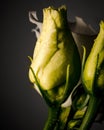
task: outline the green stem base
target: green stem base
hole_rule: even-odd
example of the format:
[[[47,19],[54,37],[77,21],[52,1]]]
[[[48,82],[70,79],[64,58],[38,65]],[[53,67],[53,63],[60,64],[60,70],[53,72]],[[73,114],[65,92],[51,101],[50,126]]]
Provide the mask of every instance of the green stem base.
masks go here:
[[[60,111],[61,107],[59,106],[57,107],[49,107],[49,111],[48,120],[46,122],[45,126],[43,130],[54,130],[56,125],[57,124]]]

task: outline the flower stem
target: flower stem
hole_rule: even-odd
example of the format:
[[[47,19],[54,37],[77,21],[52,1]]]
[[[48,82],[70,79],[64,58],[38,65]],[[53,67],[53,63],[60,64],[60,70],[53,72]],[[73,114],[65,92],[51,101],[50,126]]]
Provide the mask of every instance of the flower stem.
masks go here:
[[[70,106],[63,108],[62,106],[60,112],[60,113],[57,125],[56,126],[55,130],[66,130],[67,126],[68,122],[67,124],[68,120],[68,119],[71,108]]]
[[[101,99],[99,97],[91,96],[90,99],[87,110],[84,117],[82,121],[82,123],[79,129],[80,130],[90,130],[88,129],[92,126],[91,125],[93,122],[96,116],[97,112],[99,108],[100,102],[101,104]]]
[[[44,130],[54,130],[55,127],[58,121],[59,116],[61,107],[60,106],[56,107],[58,106],[54,107],[56,106],[52,107],[49,107],[49,112],[48,119],[45,125]]]

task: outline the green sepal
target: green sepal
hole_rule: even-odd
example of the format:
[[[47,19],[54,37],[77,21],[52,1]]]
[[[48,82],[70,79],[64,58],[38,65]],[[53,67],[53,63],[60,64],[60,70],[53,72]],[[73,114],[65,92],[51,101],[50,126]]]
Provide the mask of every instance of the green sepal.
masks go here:
[[[31,62],[32,64],[33,58],[32,60],[31,56],[28,56],[28,58]]]
[[[60,99],[59,100],[60,105],[61,104],[67,99],[71,92],[72,88],[70,86],[70,65],[68,65],[67,68],[66,78],[66,82],[64,90],[63,95],[62,94],[60,98],[59,96]]]
[[[41,94],[45,100],[48,105],[49,106],[53,106],[53,102],[47,93],[47,91],[42,90],[42,89],[38,82],[34,72],[31,66],[30,69],[32,71],[35,81],[36,86],[37,85],[39,89]]]
[[[85,46],[81,46],[83,47],[83,51],[82,64],[81,73],[83,76],[83,72],[85,63],[86,57],[86,50]]]

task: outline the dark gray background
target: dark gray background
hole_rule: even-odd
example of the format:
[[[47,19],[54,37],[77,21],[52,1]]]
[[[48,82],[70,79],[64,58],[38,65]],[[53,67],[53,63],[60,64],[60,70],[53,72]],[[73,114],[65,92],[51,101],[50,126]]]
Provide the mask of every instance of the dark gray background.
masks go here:
[[[92,25],[96,30],[99,30],[99,24],[100,20],[104,19],[104,7],[103,0],[96,0],[98,1],[92,0],[16,0],[12,1],[8,0],[4,1],[5,2],[0,3],[0,32],[1,30],[0,37],[0,50],[1,48],[0,55],[0,78],[0,114],[1,119],[0,124],[1,130],[42,130],[45,122],[47,118],[47,107],[43,99],[37,93],[32,87],[32,85],[29,81],[28,76],[28,68],[30,64],[30,63],[27,57],[28,55],[32,56],[33,51],[36,39],[35,34],[31,33],[31,29],[35,26],[29,22],[28,16],[28,12],[32,10],[34,10],[38,12],[39,19],[42,21],[42,9],[51,5],[57,7],[65,3],[68,9],[68,19],[73,19],[75,15],[76,16],[79,16],[83,18],[87,23]],[[104,125],[101,125],[97,124],[90,130],[103,130]]]

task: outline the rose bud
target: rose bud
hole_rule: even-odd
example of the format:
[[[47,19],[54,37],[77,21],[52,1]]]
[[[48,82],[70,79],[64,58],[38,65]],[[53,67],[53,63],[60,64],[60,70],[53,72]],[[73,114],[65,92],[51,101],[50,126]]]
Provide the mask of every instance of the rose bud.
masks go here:
[[[104,90],[104,23],[103,20],[100,24],[100,30],[97,36],[97,37],[94,42],[93,46],[89,55],[87,59],[83,68],[82,76],[82,80],[85,88],[90,94],[99,93],[99,89],[100,91]]]
[[[60,94],[61,97],[65,90],[67,90],[69,91],[68,89],[65,88],[67,78],[65,77],[69,77],[68,82],[69,85],[67,85],[70,89],[70,92],[72,89],[77,83],[80,77],[80,58],[79,53],[77,47],[73,38],[70,30],[68,26],[67,15],[66,7],[64,6],[59,7],[61,8],[55,9],[52,7],[50,7],[43,9],[43,19],[42,30],[38,39],[34,50],[32,62],[30,67],[32,68],[36,78],[34,78],[34,76],[30,68],[29,73],[29,77],[31,82],[35,84],[37,81],[42,90],[47,90],[50,95],[56,94],[56,96],[57,98]],[[57,95],[58,92],[59,95]]]

